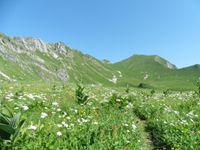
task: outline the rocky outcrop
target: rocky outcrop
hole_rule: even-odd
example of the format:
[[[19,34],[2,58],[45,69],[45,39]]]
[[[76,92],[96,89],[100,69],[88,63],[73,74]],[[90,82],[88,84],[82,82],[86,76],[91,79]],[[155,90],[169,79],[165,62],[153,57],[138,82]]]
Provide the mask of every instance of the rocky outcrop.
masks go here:
[[[12,38],[7,36],[3,34],[0,34],[0,57],[9,63],[17,65],[22,71],[23,72],[35,73],[44,80],[50,80],[47,78],[53,76],[53,78],[58,79],[63,81],[67,81],[68,77],[67,72],[67,68],[63,66],[56,66],[61,68],[57,68],[58,72],[55,71],[55,67],[53,67],[49,64],[48,63],[55,61],[62,61],[63,58],[73,58],[73,51],[68,48],[65,44],[61,42],[57,43],[46,43],[39,39],[30,37],[16,37]],[[2,71],[0,75],[0,76],[4,78],[6,80],[11,80],[11,78],[3,73]]]

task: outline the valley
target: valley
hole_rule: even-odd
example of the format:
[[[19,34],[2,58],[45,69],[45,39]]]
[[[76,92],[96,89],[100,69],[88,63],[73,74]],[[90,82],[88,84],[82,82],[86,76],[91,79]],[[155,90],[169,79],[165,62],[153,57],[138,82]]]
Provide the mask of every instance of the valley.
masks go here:
[[[198,150],[200,145],[200,86],[199,82],[200,72],[200,66],[196,65],[184,68],[178,68],[173,64],[157,55],[134,55],[122,61],[115,63],[110,63],[107,61],[101,61],[89,55],[77,50],[70,48],[61,42],[55,43],[48,43],[36,38],[28,37],[18,37],[12,38],[0,33],[0,140],[0,145],[1,149],[25,149],[29,150],[36,149],[67,149],[71,150],[78,149],[109,149],[126,150],[133,149],[137,150],[166,149],[185,149]]]

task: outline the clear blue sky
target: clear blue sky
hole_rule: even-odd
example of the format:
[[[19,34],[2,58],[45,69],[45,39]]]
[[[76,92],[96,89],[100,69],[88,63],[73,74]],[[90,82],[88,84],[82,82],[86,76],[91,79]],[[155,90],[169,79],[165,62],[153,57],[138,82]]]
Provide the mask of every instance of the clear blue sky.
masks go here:
[[[194,64],[200,64],[200,0],[0,0],[0,31],[11,36],[31,36],[36,37],[48,42],[53,42],[62,41],[71,47],[82,51],[100,59],[108,59],[114,62],[121,60],[135,54],[157,54],[167,59],[179,67],[188,66]]]

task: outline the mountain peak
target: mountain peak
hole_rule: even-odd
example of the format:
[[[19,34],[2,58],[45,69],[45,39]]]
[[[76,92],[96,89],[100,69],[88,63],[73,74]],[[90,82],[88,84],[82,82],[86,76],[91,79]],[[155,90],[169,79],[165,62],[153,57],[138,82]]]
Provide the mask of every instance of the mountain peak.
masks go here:
[[[176,66],[165,59],[161,57],[158,55],[141,55],[135,54],[137,55],[133,55],[127,59],[121,62],[128,61],[130,64],[133,60],[134,63],[136,61],[142,63],[155,62],[169,69],[177,69],[177,68]]]

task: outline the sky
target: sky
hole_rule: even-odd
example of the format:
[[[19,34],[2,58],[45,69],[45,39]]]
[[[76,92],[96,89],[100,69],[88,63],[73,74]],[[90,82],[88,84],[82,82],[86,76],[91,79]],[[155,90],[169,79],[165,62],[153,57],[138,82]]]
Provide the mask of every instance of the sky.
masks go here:
[[[158,55],[168,60],[180,68],[196,64],[200,64],[200,0],[0,0],[0,32],[13,37],[16,36],[29,36],[42,39],[43,41],[50,42],[57,42],[61,41],[71,47],[93,56],[101,60],[106,59],[115,62],[125,59],[135,54]]]

